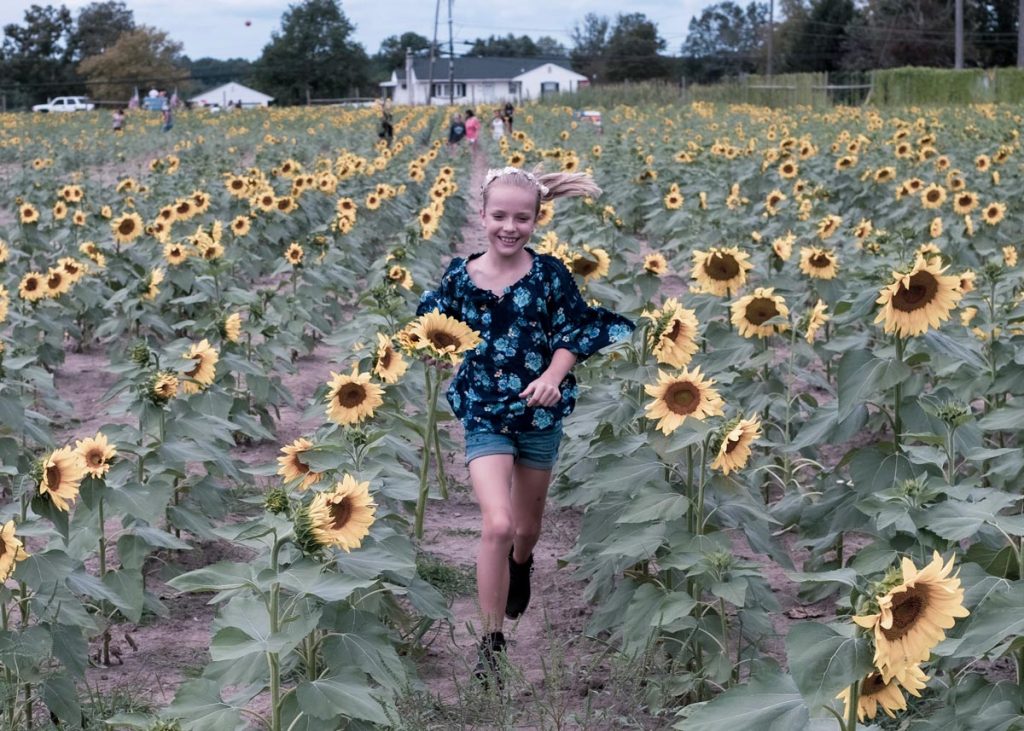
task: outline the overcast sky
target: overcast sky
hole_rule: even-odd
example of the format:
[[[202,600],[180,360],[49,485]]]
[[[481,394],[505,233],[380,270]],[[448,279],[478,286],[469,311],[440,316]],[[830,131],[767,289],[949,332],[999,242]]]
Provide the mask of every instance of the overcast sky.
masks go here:
[[[258,57],[273,31],[279,29],[281,16],[289,3],[281,0],[127,0],[137,23],[149,25],[168,31],[172,38],[184,44],[185,53],[194,59],[206,56],[221,58],[239,57],[253,59]],[[613,17],[624,9],[622,0],[506,0],[499,2],[455,0],[452,11],[456,54],[468,47],[457,43],[491,35],[550,35],[569,47],[571,29],[588,11]],[[411,31],[432,37],[435,3],[430,0],[341,0],[342,9],[356,27],[355,38],[372,55],[385,37]],[[691,17],[715,0],[633,0],[627,11],[643,13],[657,24],[668,53],[678,53]],[[33,4],[60,5],[60,0],[0,0],[0,25],[23,22],[25,10]],[[447,0],[442,0],[441,21],[437,36],[447,42]],[[74,13],[90,0],[62,0]]]

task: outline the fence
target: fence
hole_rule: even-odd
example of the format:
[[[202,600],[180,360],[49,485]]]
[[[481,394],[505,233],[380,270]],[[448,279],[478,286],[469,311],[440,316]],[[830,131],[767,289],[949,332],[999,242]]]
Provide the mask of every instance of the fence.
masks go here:
[[[854,105],[864,103],[872,88],[870,73],[847,73],[833,76],[825,72],[774,75],[770,77],[759,75],[746,75],[712,85],[690,85],[684,89],[684,98],[688,101],[703,101],[776,107],[804,106],[818,108],[839,104]]]

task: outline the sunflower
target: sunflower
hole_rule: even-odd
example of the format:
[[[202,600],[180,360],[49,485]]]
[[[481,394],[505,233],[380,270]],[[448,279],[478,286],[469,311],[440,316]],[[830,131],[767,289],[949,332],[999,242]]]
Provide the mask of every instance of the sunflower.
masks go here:
[[[165,371],[155,374],[151,380],[148,390],[148,395],[153,402],[157,405],[162,405],[174,397],[178,390],[179,384],[179,380],[177,376],[170,372]]]
[[[886,681],[880,673],[872,672],[861,681],[858,695],[857,718],[861,722],[876,717],[879,707],[891,718],[895,718],[895,711],[906,710],[907,704],[903,694],[893,677]],[[843,718],[848,717],[850,698],[850,690],[848,686],[836,696],[844,705]],[[915,679],[919,680],[921,687],[928,678],[915,664]],[[914,695],[920,695],[916,688],[912,691]]]
[[[664,205],[667,210],[678,210],[683,205],[684,197],[676,189],[668,193],[664,198]]]
[[[67,512],[78,496],[79,486],[86,473],[86,469],[79,455],[69,447],[64,447],[54,451],[41,461],[41,475],[38,489],[41,496],[48,496],[59,510]]]
[[[367,209],[372,210],[376,210],[380,207],[381,199],[379,195],[375,192],[371,192],[367,197],[365,201],[365,205]]]
[[[223,320],[221,328],[221,334],[227,341],[235,343],[239,342],[241,333],[241,326],[242,322],[240,314],[236,312],[229,315]]]
[[[753,267],[746,252],[742,252],[736,247],[712,248],[706,252],[694,249],[693,254],[693,272],[691,276],[696,280],[701,291],[719,296],[729,296],[745,284],[747,272]]]
[[[302,453],[314,447],[313,443],[305,438],[298,438],[290,444],[285,446],[279,451],[283,454],[276,459],[279,465],[277,474],[281,476],[284,482],[288,483],[301,478],[298,489],[305,490],[322,478],[322,473],[313,471],[308,465],[301,461],[300,457]]]
[[[540,206],[536,220],[536,227],[544,227],[551,223],[554,217],[555,210],[553,201],[546,201]]]
[[[999,202],[994,202],[987,205],[983,212],[982,217],[985,222],[990,225],[995,225],[1002,221],[1005,216],[1006,210],[1006,205]]]
[[[62,201],[57,201],[52,210],[53,220],[62,220],[66,218],[68,211],[67,205]]]
[[[409,366],[406,360],[394,349],[391,339],[382,333],[377,334],[378,343],[373,371],[384,383],[393,384],[397,382],[407,370]]]
[[[929,236],[933,239],[940,237],[943,232],[943,223],[941,217],[934,217],[929,226]]]
[[[975,289],[976,273],[971,270],[966,270],[959,275],[960,285],[960,289],[964,294],[971,292]]]
[[[23,276],[19,285],[19,297],[30,302],[34,302],[39,300],[46,296],[46,292],[44,280],[44,275],[38,272],[30,271]]]
[[[936,184],[932,184],[924,188],[920,195],[922,206],[926,209],[935,209],[940,208],[945,201],[947,196],[946,190],[942,187]]]
[[[773,288],[756,288],[754,293],[741,298],[731,305],[731,321],[737,328],[740,335],[747,338],[760,337],[768,337],[776,333],[788,330],[788,324],[784,323],[765,325],[770,320],[777,317],[788,318],[789,310],[782,296],[773,294]]]
[[[584,245],[584,253],[577,253],[573,255],[569,268],[574,274],[582,276],[587,283],[595,279],[607,276],[609,270],[610,258],[604,249]]]
[[[0,285],[0,323],[6,321],[8,315],[9,305],[9,294],[7,289],[4,285]],[[2,349],[0,349],[0,353],[2,353]]]
[[[976,157],[974,161],[976,169],[980,172],[986,172],[991,166],[991,159],[988,155],[982,154]]]
[[[371,373],[359,373],[358,366],[354,366],[350,375],[331,372],[332,379],[328,382],[329,390],[325,399],[327,403],[326,414],[331,421],[341,425],[353,425],[373,416],[376,408],[383,403],[383,389],[370,381]]]
[[[163,252],[163,256],[170,266],[177,266],[185,262],[189,255],[188,249],[184,244],[170,242],[164,245]]]
[[[963,606],[964,592],[956,575],[951,575],[954,558],[944,564],[941,556],[936,550],[929,564],[918,570],[911,559],[902,557],[898,583],[883,595],[875,597],[873,604],[877,607],[878,612],[853,616],[853,621],[860,626],[873,631],[875,643],[874,663],[884,679],[896,678],[905,688],[914,683],[918,663],[927,660],[933,647],[945,639],[945,630],[952,628],[956,619],[968,616],[970,612]]]
[[[119,243],[130,243],[143,234],[144,225],[141,217],[135,212],[125,213],[111,221],[111,225],[115,240]]]
[[[15,522],[10,520],[0,528],[0,585],[4,584],[13,574],[16,562],[23,560],[28,557],[20,540],[15,537]]]
[[[818,236],[821,240],[825,240],[832,236],[839,228],[842,223],[842,218],[832,214],[826,216],[818,223],[817,228]]]
[[[799,172],[799,168],[796,163],[790,160],[787,160],[780,165],[778,169],[780,176],[785,179],[791,179],[796,177]]]
[[[1018,260],[1018,255],[1015,246],[1011,245],[1002,247],[1002,253],[1004,265],[1009,268],[1017,266]]]
[[[658,383],[645,385],[645,392],[655,399],[645,406],[646,416],[651,419],[659,419],[656,427],[667,436],[681,426],[688,417],[700,420],[713,415],[722,415],[724,402],[713,387],[715,380],[704,378],[700,371],[700,367],[696,367],[691,371],[685,368],[675,375],[659,370]]]
[[[85,471],[94,478],[103,478],[109,470],[113,459],[116,455],[116,448],[108,443],[108,438],[100,431],[94,437],[77,441],[75,445],[75,451],[79,456],[84,466]]]
[[[659,252],[655,252],[645,256],[643,264],[644,270],[648,273],[657,276],[662,276],[667,272],[668,264],[666,258]]]
[[[296,535],[300,545],[310,554],[326,546],[336,546],[348,552],[360,546],[374,520],[375,505],[369,493],[369,482],[358,482],[350,475],[346,474],[341,482],[336,483],[332,491],[317,493],[308,507],[300,511],[296,524]]]
[[[462,353],[475,349],[481,341],[478,332],[471,329],[464,322],[440,313],[436,309],[417,318],[408,336],[409,340],[414,342],[417,349],[425,350],[430,357],[445,358],[454,363],[460,361]]]
[[[649,332],[649,342],[652,347],[652,353],[659,363],[679,368],[687,365],[699,348],[697,341],[699,330],[699,324],[694,311],[683,307],[675,298],[669,298],[664,303],[661,309],[647,312],[643,315],[654,322],[654,326]]]
[[[892,283],[883,287],[876,302],[883,306],[874,322],[884,322],[885,333],[895,332],[900,336],[904,337],[922,334],[929,328],[938,328],[941,322],[948,319],[951,311],[959,302],[963,295],[958,276],[942,275],[944,270],[938,260],[918,257],[913,268],[905,273],[894,271]]]
[[[205,338],[197,344],[193,344],[183,355],[182,359],[194,361],[191,367],[183,373],[189,378],[182,385],[186,393],[196,393],[213,383],[215,378],[216,366],[219,359],[219,354]]]
[[[756,415],[748,419],[735,419],[724,426],[720,432],[722,438],[715,458],[711,465],[712,469],[721,470],[724,475],[728,475],[730,471],[742,469],[746,464],[751,454],[751,444],[761,435],[760,420]]]
[[[778,212],[778,206],[787,199],[784,193],[778,189],[773,189],[766,197],[764,205],[767,213],[772,216],[776,215]]]
[[[157,267],[152,270],[148,279],[147,288],[146,292],[142,295],[142,299],[149,301],[154,300],[160,291],[159,284],[163,282],[165,274],[163,268]]]
[[[408,269],[400,265],[393,265],[389,270],[387,275],[389,280],[398,284],[407,290],[411,290],[414,283],[411,273]]]
[[[838,272],[838,258],[833,250],[816,247],[801,247],[799,268],[801,272],[812,278],[817,278],[825,280],[830,280],[835,278]]]
[[[808,316],[806,327],[806,339],[808,343],[813,343],[819,329],[831,318],[827,313],[827,306],[825,302],[819,299],[810,312]]]
[[[796,239],[795,235],[788,231],[787,234],[781,237],[774,238],[771,243],[773,253],[782,261],[788,261],[792,254],[792,248],[793,244]]]
[[[888,182],[894,179],[896,175],[896,169],[893,167],[883,167],[874,172],[874,181],[878,183],[883,183]]]
[[[22,224],[29,224],[36,223],[39,219],[39,211],[30,203],[22,203],[19,208],[19,219]]]
[[[52,298],[56,298],[70,290],[72,284],[71,280],[60,267],[51,267],[45,276],[44,283],[46,296]]]
[[[296,242],[292,242],[289,246],[284,255],[284,257],[289,264],[293,266],[299,266],[302,262],[304,254],[303,248]]]

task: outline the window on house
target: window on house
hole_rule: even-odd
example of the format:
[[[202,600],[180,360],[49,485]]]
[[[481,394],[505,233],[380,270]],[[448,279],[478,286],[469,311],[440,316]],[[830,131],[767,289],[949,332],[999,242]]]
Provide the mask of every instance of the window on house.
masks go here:
[[[559,91],[559,82],[541,82],[541,95],[543,96],[551,94],[557,94]]]
[[[434,83],[432,94],[435,97],[447,97],[452,95],[449,83]],[[466,84],[463,82],[456,82],[454,85],[454,97],[462,97],[466,96]]]
[[[521,82],[514,81],[510,81],[508,85],[508,94],[518,94]]]

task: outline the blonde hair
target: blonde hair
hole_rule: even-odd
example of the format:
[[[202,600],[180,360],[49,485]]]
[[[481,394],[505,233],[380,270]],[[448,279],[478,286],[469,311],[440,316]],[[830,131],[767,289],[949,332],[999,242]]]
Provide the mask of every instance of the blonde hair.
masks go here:
[[[539,210],[541,203],[563,197],[598,196],[602,191],[589,174],[580,172],[575,173],[561,172],[542,174],[539,167],[532,172],[513,167],[507,167],[499,170],[489,170],[482,192],[484,209],[486,208],[489,188],[496,183],[512,185],[517,187],[533,189],[537,194],[536,214]]]

